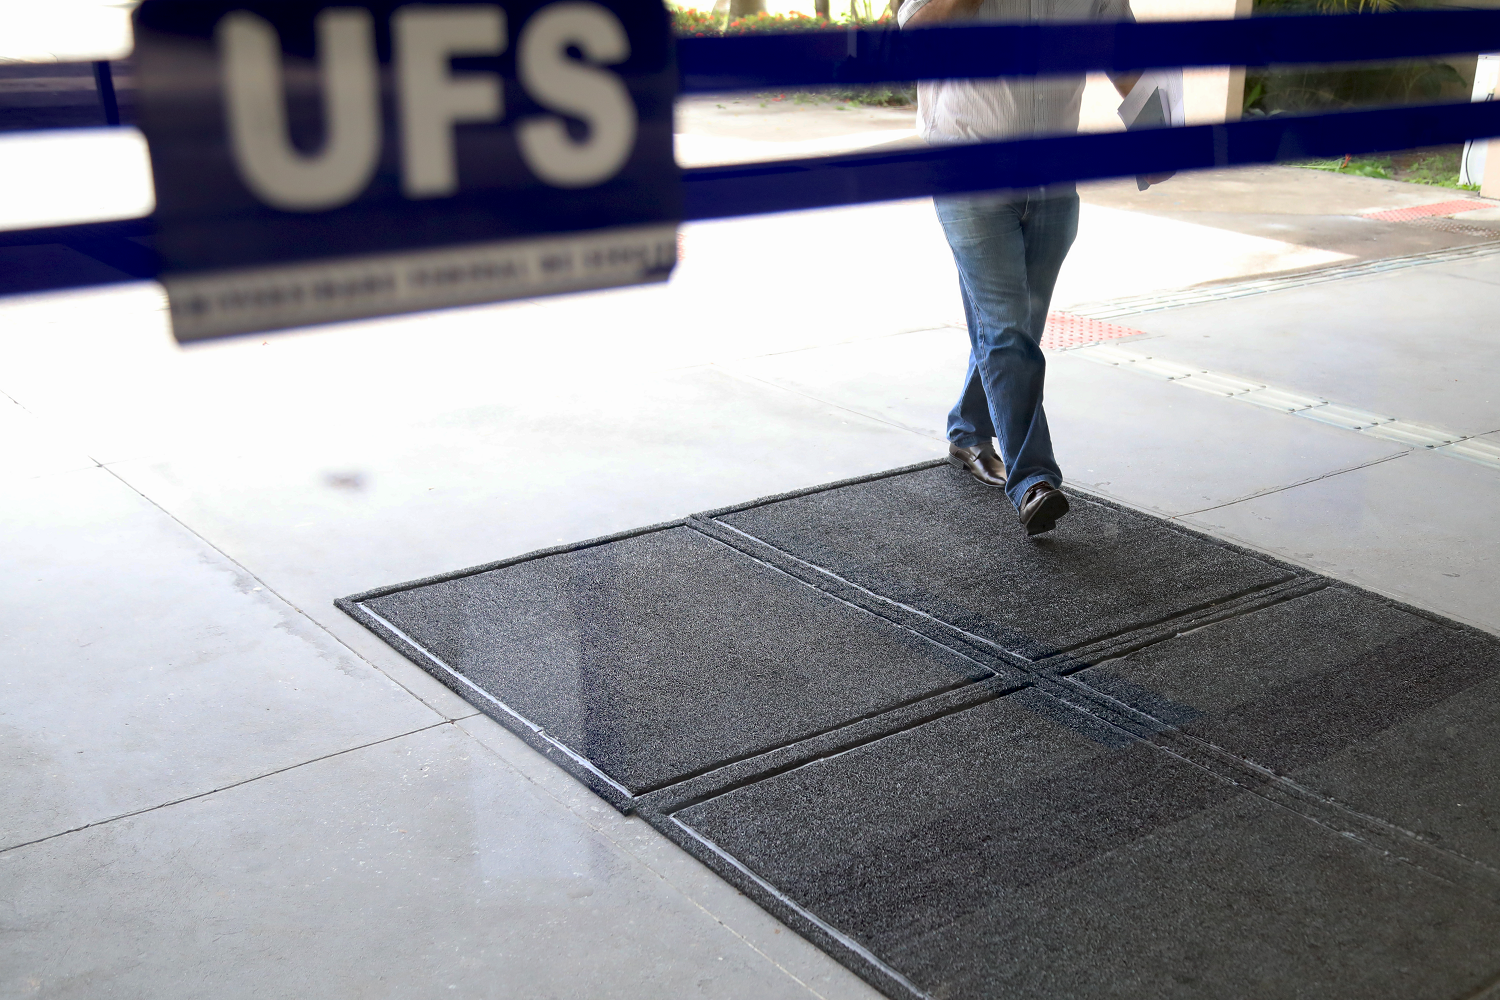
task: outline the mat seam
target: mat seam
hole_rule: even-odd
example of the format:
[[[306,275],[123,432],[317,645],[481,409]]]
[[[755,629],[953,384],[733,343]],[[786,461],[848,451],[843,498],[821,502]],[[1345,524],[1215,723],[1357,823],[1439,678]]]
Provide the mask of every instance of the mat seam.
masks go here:
[[[653,811],[669,816],[738,790],[804,767],[829,760],[880,741],[905,734],[946,717],[1028,690],[1035,686],[1029,680],[1001,690],[993,690],[971,702],[948,706],[885,732],[874,734],[835,748],[774,767],[708,789],[687,799],[674,802],[668,807],[651,806]],[[936,694],[903,707],[916,707],[924,701],[961,691],[984,686],[999,687],[1000,678],[994,677]],[[809,738],[776,748],[776,752],[794,749]],[[885,712],[859,721],[864,722],[874,721],[891,712]],[[684,781],[655,790],[658,796]],[[714,773],[710,771],[687,780],[696,780]],[[751,757],[735,763],[745,763],[756,759]],[[820,735],[832,735],[837,729]]]
[[[1228,750],[1181,734],[1180,729],[1144,711],[1110,697],[1109,702],[1114,702],[1128,711],[1127,718],[1134,716],[1147,721],[1148,732],[1153,736],[1166,733],[1177,734],[1183,738],[1208,748],[1224,763],[1238,770],[1243,777],[1260,777],[1262,783],[1270,783],[1289,795],[1316,802],[1324,808],[1363,826],[1376,825],[1382,834],[1406,837],[1415,847],[1466,866],[1471,870],[1500,876],[1500,872],[1475,859],[1428,844],[1397,825],[1351,808],[1336,800],[1319,794],[1303,785]],[[1259,588],[1253,588],[1226,599],[1239,604],[1225,614],[1194,626],[1204,627],[1257,611],[1287,600],[1293,600],[1335,585],[1363,592],[1363,588],[1297,568],[1285,567],[1292,570],[1293,576]],[[852,590],[872,597],[937,623],[958,634],[966,641],[1009,652],[994,644],[945,621],[854,583],[817,564],[793,555],[757,536],[715,518],[712,523],[722,526],[783,556],[791,562],[806,566],[814,571],[838,581]],[[1080,681],[1065,682],[1062,676],[1049,672],[1033,671],[1021,666],[1026,673],[1037,681],[1036,689],[1065,705],[1072,705],[1047,689],[1053,684],[1078,693],[1103,694]],[[1368,594],[1382,604],[1408,612],[1413,611],[1455,629],[1468,631],[1466,626],[1418,608],[1410,608],[1382,595]],[[1129,636],[1144,629],[1162,625],[1221,602],[1214,602],[1118,635],[1101,641]],[[1113,725],[1131,737],[1164,751],[1157,739],[1150,739],[1100,717],[1101,722]],[[1255,603],[1253,597],[1278,587],[1282,592],[1269,602]],[[1135,647],[1142,648],[1175,638],[1181,632],[1172,632]],[[1207,541],[1219,547],[1233,550],[1239,547],[1208,536]],[[1220,773],[1182,755],[1173,754],[1213,774]],[[688,526],[697,528],[700,519],[706,519],[705,515],[694,515],[688,519]],[[1085,645],[1059,651],[1048,656],[1057,656],[1089,647]],[[1073,673],[1094,664],[1082,664],[1067,673]],[[1043,658],[1027,661],[1027,666],[1039,664]],[[1134,650],[1115,651],[1114,655],[1123,655]],[[1281,560],[1266,560],[1284,566]],[[1312,584],[1304,590],[1297,584]],[[1203,536],[1195,530],[1188,534]],[[1099,659],[1096,663],[1112,657],[1107,656]],[[1178,742],[1177,736],[1172,736],[1173,743]],[[1301,810],[1290,810],[1302,815]],[[1319,824],[1332,829],[1327,823]]]
[[[726,540],[704,529],[702,523],[689,520],[685,526],[706,538],[765,568],[788,578],[801,586],[814,590],[820,595],[846,605],[868,616],[912,634],[925,642],[935,645],[965,659],[993,675],[997,674],[995,668],[960,650],[955,649],[900,622],[895,622],[873,610],[821,587],[785,569],[733,545]],[[795,559],[773,546],[768,546],[774,550]]]
[[[1186,608],[1174,613],[1132,628],[1083,643],[1066,646],[1034,658],[1008,649],[999,643],[968,631],[931,613],[926,612],[854,582],[825,567],[790,553],[759,537],[725,522],[714,520],[714,524],[742,536],[779,554],[789,562],[803,566],[851,591],[867,596],[875,601],[937,625],[943,630],[953,633],[963,642],[1030,673],[1036,673],[1031,668],[1052,657],[1063,656],[1077,650],[1127,637],[1147,629],[1156,629],[1163,625],[1226,603],[1242,601],[1270,588],[1289,584],[1309,574],[1296,572],[1289,577],[1246,589]],[[888,621],[892,619],[872,609],[866,609]],[[696,515],[688,524],[695,527]],[[932,640],[946,646],[941,640]]]
[[[1168,530],[1209,543],[1216,547],[1243,555],[1298,575],[1313,572],[1265,551],[1257,550],[1235,541],[1213,535],[1177,520],[1180,515],[1170,515],[1133,506],[1113,497],[1076,484],[1068,483],[1062,488],[1108,509],[1133,516],[1147,518]],[[692,513],[683,521],[708,520],[717,521],[725,516],[773,503],[800,498],[834,490],[937,468],[949,467],[951,463],[944,457],[881,472],[761,498],[741,504]]]
[[[834,598],[857,607],[880,620],[915,633],[968,659],[975,660],[975,654],[987,656],[1015,669],[1024,671],[1031,662],[1022,656],[976,636],[973,643],[963,641],[969,634],[937,617],[908,606],[853,583],[815,564],[786,552],[746,532],[720,521],[706,521],[694,527],[739,552],[746,557],[773,567]],[[772,551],[790,563],[809,568],[815,576],[839,585],[841,589],[870,595],[877,599],[874,603],[886,607],[866,606],[801,577],[785,567],[776,567],[766,559],[708,531],[708,527],[725,530]],[[906,622],[898,621],[882,610],[895,608],[917,619],[936,624],[940,631],[956,633],[966,650],[922,632]]]
[[[751,752],[738,757],[718,762],[699,770],[637,792],[632,796],[637,800],[649,795],[662,792],[686,782],[698,780],[720,770],[753,761],[757,758],[792,749],[801,744],[835,734],[841,730],[876,720],[883,716],[916,706],[925,701],[970,688],[996,678],[992,676],[959,682],[859,716],[777,746]]]
[[[1068,676],[1112,660],[1204,628],[1314,593],[1334,584],[1318,577],[1302,576],[1235,597],[1219,605],[1215,605],[1146,627],[1134,633],[1125,633],[1058,654],[1052,654],[1035,662],[1044,663],[1058,657],[1066,657],[1070,664],[1049,669],[1048,674],[1059,677]],[[1189,627],[1181,628],[1169,627],[1175,622]]]
[[[366,603],[353,597],[339,599],[335,605],[382,638],[410,660],[463,697],[472,690],[505,715],[505,719],[483,712],[526,741],[544,741],[543,753],[550,756],[549,747],[559,750],[572,764],[567,770],[626,816],[637,809],[642,798],[729,767],[792,748],[796,746],[966,688],[1002,678],[993,666],[924,634],[815,586],[778,567],[760,560],[687,523],[671,522],[639,531],[619,533],[611,539],[594,540],[594,544],[685,526],[698,535],[790,580],[887,625],[893,625],[923,641],[972,663],[984,676],[968,678],[909,699],[780,744],[726,760],[662,784],[632,791],[529,719],[526,715],[488,692],[453,667]],[[514,565],[547,555],[577,551],[580,546],[567,546],[506,561],[506,565]],[[607,784],[616,795],[604,796],[580,770]]]
[[[1413,832],[1378,816],[1364,812],[1216,744],[1189,735],[1146,712],[1081,682],[1056,679],[1053,684],[1073,687],[1073,693],[1127,720],[1145,719],[1146,735],[1064,699],[1039,684],[1037,690],[1138,740],[1182,760],[1323,827],[1438,878],[1458,884],[1458,880],[1346,830],[1341,830],[1328,819],[1334,817],[1349,821],[1343,825],[1362,828],[1368,837],[1395,841],[1397,846],[1412,847],[1439,863],[1436,867],[1459,866],[1466,875],[1480,875],[1493,884],[1500,901],[1500,870],[1477,859],[1428,843]],[[1212,757],[1252,781],[1246,783],[1234,780],[1188,755],[1192,749]],[[1295,808],[1262,790],[1273,789],[1309,808]],[[1171,742],[1178,750],[1162,746],[1161,739]]]

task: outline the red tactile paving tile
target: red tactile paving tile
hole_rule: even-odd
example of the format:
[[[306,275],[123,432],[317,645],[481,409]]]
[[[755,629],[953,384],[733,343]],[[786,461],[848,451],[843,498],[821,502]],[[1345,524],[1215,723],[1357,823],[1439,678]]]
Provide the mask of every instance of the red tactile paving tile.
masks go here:
[[[1049,314],[1041,342],[1043,349],[1059,350],[1110,339],[1139,335],[1144,331],[1054,310]]]
[[[1464,200],[1452,200],[1432,204],[1365,213],[1360,217],[1382,221],[1402,221],[1435,216],[1447,216],[1466,211],[1488,208],[1500,207],[1500,203],[1488,201]]]

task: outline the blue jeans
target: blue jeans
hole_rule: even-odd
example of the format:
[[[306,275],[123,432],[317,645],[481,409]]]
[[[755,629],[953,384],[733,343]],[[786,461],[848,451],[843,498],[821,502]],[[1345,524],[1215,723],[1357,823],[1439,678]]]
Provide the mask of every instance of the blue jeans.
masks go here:
[[[1042,404],[1045,360],[1039,344],[1058,273],[1077,232],[1079,204],[1076,194],[1050,197],[1012,193],[1002,196],[939,197],[934,202],[957,265],[971,348],[964,389],[948,420],[948,440],[961,447],[977,447],[994,436],[1007,471],[1007,495],[1018,508],[1026,491],[1037,482],[1062,485]]]

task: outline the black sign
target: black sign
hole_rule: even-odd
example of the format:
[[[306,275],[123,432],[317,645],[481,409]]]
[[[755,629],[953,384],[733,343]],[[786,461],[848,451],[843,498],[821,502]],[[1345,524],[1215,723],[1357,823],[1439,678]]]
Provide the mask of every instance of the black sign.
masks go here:
[[[673,266],[681,193],[672,147],[672,106],[676,84],[668,16],[660,0],[521,0],[430,4],[145,0],[135,15],[142,127],[149,141],[157,194],[158,248],[179,341],[444,306],[665,279]]]

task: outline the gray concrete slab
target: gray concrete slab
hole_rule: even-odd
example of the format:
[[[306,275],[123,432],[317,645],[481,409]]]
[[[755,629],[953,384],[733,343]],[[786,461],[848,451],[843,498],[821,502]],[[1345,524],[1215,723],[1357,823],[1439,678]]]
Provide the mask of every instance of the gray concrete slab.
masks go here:
[[[1390,222],[1360,218],[1368,212],[1458,200],[1480,200],[1478,194],[1453,189],[1286,166],[1264,166],[1182,173],[1141,193],[1130,178],[1080,184],[1080,194],[1088,203],[1348,254],[1364,260],[1479,244],[1500,236],[1500,229],[1493,234],[1446,231],[1407,222]]]
[[[1057,455],[1067,480],[1170,516],[1202,509],[1401,454],[1403,446],[1348,433],[1124,372],[1060,352],[1049,354],[1047,409]],[[948,328],[752,359],[724,366],[735,372],[944,441],[947,412],[958,392],[967,355],[967,338],[962,330]]]
[[[158,459],[115,463],[113,470],[228,553],[283,597],[447,717],[468,715],[473,709],[331,604],[349,593],[658,522],[767,493],[863,474],[932,457],[938,445],[858,415],[706,368],[619,379],[534,377],[526,370],[507,369],[485,383],[452,379],[454,400],[441,401],[442,388],[418,376],[411,400],[400,406],[360,381],[290,396],[283,412],[246,421],[227,414],[209,426],[221,432],[217,449],[171,450]],[[325,407],[348,401],[356,428],[327,422]]]
[[[790,96],[744,92],[683,95],[676,103],[674,129],[677,133],[746,139],[764,142],[788,142],[833,137],[872,131],[916,129],[915,109],[911,107],[883,107],[856,105],[830,100],[809,91],[793,91]]]
[[[550,299],[457,309],[179,349],[170,340],[160,290],[150,285],[0,303],[6,364],[0,387],[38,417],[72,433],[87,453],[104,462],[200,451],[222,454],[277,438],[336,449],[348,441],[352,429],[406,421],[410,413],[453,414],[510,404],[543,412],[573,404],[581,417],[598,412],[587,396],[601,385],[615,409],[628,405],[627,383],[643,375],[741,357],[931,327],[961,314],[952,262],[929,202],[905,202],[869,210],[841,210],[692,226],[685,231],[685,258],[671,284]],[[903,282],[882,281],[851,294],[841,290],[838,274],[879,275],[897,267],[891,248],[906,247],[912,259],[898,262]],[[551,428],[559,441],[583,441],[570,413]],[[770,285],[758,274],[770,263],[777,276]]]
[[[1500,429],[1500,393],[1489,373],[1500,367],[1500,345],[1492,335],[1500,305],[1500,256],[1468,262],[1424,266],[1271,293],[1255,298],[1223,301],[1118,319],[1117,323],[1149,332],[1153,337],[1135,348],[1181,363],[1209,368],[1466,434],[1480,434]]]
[[[1357,216],[1369,212],[1462,199],[1480,200],[1474,192],[1288,166],[1270,165],[1179,173],[1169,181],[1140,193],[1131,177],[1080,184],[1080,194],[1090,202],[1154,214],[1175,213],[1229,213],[1252,216],[1262,213],[1310,216]]]
[[[724,362],[721,367],[740,376],[756,379],[818,400],[852,410],[939,441],[946,441],[946,416],[962,386],[969,350],[968,336],[962,328],[947,326],[935,329]]]
[[[1403,457],[1183,518],[1186,522],[1340,578],[1494,632],[1500,632],[1500,471],[1426,452],[1414,452]]]
[[[11,582],[0,608],[0,800],[0,849],[240,782],[318,757],[406,733],[438,721],[436,716],[107,471],[94,468],[12,483],[6,489],[6,516],[0,524],[0,576]]]
[[[1270,213],[1242,214],[1229,211],[1199,211],[1190,213],[1163,213],[1164,217],[1250,235],[1343,253],[1360,260],[1372,260],[1455,248],[1485,245],[1500,237],[1500,227],[1488,234],[1484,225],[1471,225],[1464,230],[1448,229],[1420,222],[1386,221],[1346,215],[1305,215]],[[1427,197],[1434,202],[1452,199],[1438,192]]]
[[[475,716],[455,723],[549,796],[579,816],[584,822],[680,891],[747,944],[825,1000],[875,1000],[880,994],[814,945],[792,931],[751,900],[637,817],[624,815],[602,804],[598,797],[547,758],[524,744],[519,738],[486,716]]]
[[[0,991],[10,996],[85,997],[99,996],[304,998],[310,990],[325,996],[581,997],[648,998],[679,996],[795,998],[815,995],[714,917],[449,724],[309,764],[220,793],[0,854],[0,890],[7,932],[0,941]]]
[[[1259,408],[1063,354],[1055,359],[1049,370],[1048,415],[1063,473],[1082,485],[1173,517],[1315,479],[1342,470],[1385,461],[1402,454],[1403,446]]]
[[[565,393],[500,393],[489,406],[465,411],[397,412],[378,426],[293,439],[275,438],[227,455],[186,454],[115,465],[118,473],[272,584],[301,610],[338,632],[364,631],[331,606],[335,597],[661,521],[746,498],[867,473],[936,456],[936,443],[819,402],[732,377],[711,368],[697,368],[613,384],[596,383]]]
[[[1488,285],[1500,285],[1500,268],[1493,259],[1479,261],[1450,263],[1434,265],[1434,269],[1447,274]],[[1494,294],[1486,290],[1479,290],[1479,294],[1488,296]],[[1497,211],[1496,208],[1483,211]]]
[[[88,455],[30,414],[8,397],[0,395],[0,481],[35,478],[53,473],[93,467],[97,464]]]
[[[343,445],[351,428],[401,419],[400,410],[450,412],[487,407],[498,401],[562,398],[595,381],[618,384],[646,373],[877,337],[961,322],[962,312],[950,253],[929,202],[916,200],[869,207],[789,214],[684,227],[684,260],[668,285],[399,317],[178,350],[170,341],[160,289],[148,284],[2,303],[6,368],[0,386],[30,411],[72,433],[87,453],[103,462],[203,451],[225,455],[245,439],[323,440],[331,449]],[[1090,207],[1058,288],[1057,305],[1151,292],[1341,259],[1337,255],[1116,210]],[[554,428],[560,438],[579,439],[565,421]]]
[[[853,105],[805,92],[794,92],[789,95],[738,93],[688,95],[677,99],[674,129],[675,160],[684,167],[785,159],[876,149],[926,148],[916,132],[915,109]]]

